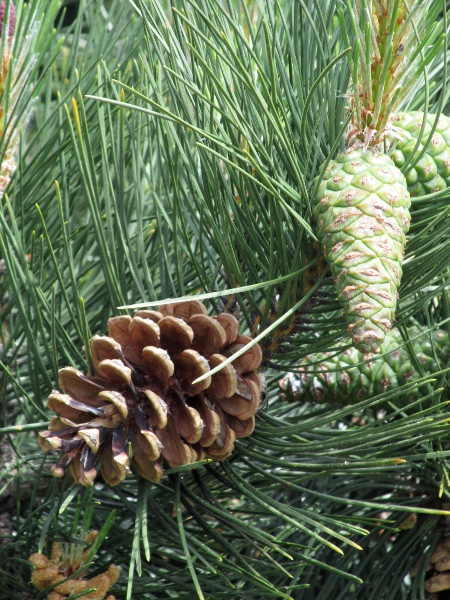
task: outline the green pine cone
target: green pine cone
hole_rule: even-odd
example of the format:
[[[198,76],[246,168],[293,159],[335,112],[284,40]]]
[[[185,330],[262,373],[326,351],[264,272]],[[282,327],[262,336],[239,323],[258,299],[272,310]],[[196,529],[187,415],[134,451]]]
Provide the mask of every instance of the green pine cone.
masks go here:
[[[317,236],[336,283],[338,296],[349,324],[348,329],[354,344],[362,353],[378,352],[386,333],[392,327],[397,299],[397,291],[402,275],[402,265],[406,240],[405,236],[410,224],[410,198],[404,177],[388,156],[361,150],[352,150],[341,154],[329,164],[316,195],[313,214],[317,227]]]
[[[279,382],[282,397],[289,401],[297,401],[321,403],[339,403],[349,405],[416,380],[421,376],[411,363],[410,357],[399,331],[395,329],[387,333],[381,349],[385,356],[374,358],[368,362],[364,362],[364,356],[354,348],[348,348],[338,354],[334,351],[311,355],[302,360],[298,366],[298,371],[289,373]],[[409,334],[412,339],[421,333],[425,334],[412,342],[414,352],[426,375],[437,371],[448,363],[450,356],[449,338],[446,331],[438,330],[428,333],[426,328],[411,327]],[[407,402],[417,397],[417,390],[411,390],[407,397]]]
[[[406,177],[408,190],[413,197],[426,195],[449,187],[450,183],[450,118],[440,114],[436,129],[428,145],[425,153],[414,167],[407,172]],[[413,152],[422,126],[424,114],[418,111],[407,113],[398,113],[393,122],[394,134],[399,137],[392,158],[397,167],[402,168]],[[427,141],[436,118],[435,114],[428,114],[422,139],[423,143]],[[423,148],[422,142],[415,152],[419,153]]]

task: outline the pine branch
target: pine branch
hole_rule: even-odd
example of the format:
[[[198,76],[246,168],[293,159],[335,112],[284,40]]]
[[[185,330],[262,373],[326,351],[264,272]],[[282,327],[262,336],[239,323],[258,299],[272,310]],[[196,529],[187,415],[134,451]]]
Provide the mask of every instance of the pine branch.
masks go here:
[[[115,510],[115,524],[93,565],[93,576],[106,570],[111,562],[122,565],[122,574],[114,593],[118,597],[329,598],[332,589],[342,597],[363,592],[369,598],[407,597],[410,592],[419,599],[426,573],[421,572],[410,585],[404,578],[421,554],[429,554],[442,532],[443,501],[449,496],[446,404],[440,402],[436,390],[445,385],[445,378],[434,384],[432,372],[423,404],[400,409],[377,421],[369,410],[396,400],[397,389],[347,407],[291,406],[277,400],[279,375],[309,353],[337,348],[346,326],[325,274],[313,272],[317,251],[312,246],[310,196],[321,163],[340,148],[347,125],[348,49],[354,43],[339,27],[340,14],[334,2],[84,2],[72,29],[50,39],[43,35],[35,51],[42,49],[35,117],[21,147],[19,167],[0,217],[0,251],[7,265],[3,288],[8,295],[2,321],[7,323],[2,360],[2,434],[10,436],[15,456],[1,469],[16,513],[7,535],[8,547],[0,547],[0,590],[10,598],[25,590],[31,593],[30,572],[23,562],[52,541],[69,536],[84,513],[93,513],[91,526],[101,529]],[[227,462],[169,471],[157,486],[131,478],[115,489],[101,483],[86,494],[66,479],[57,483],[38,447],[33,429],[50,417],[45,398],[57,384],[57,369],[68,365],[87,370],[89,358],[80,350],[92,334],[105,332],[107,318],[119,313],[118,306],[213,291],[211,312],[229,288],[247,287],[235,295],[247,333],[263,331],[303,299],[323,274],[319,288],[291,323],[282,323],[268,370],[268,400],[260,412],[253,436],[238,443],[235,455]],[[448,324],[448,209],[442,196],[440,201],[420,202],[408,245],[398,321],[401,328],[411,320],[429,329]],[[428,66],[429,106],[447,96],[444,52],[440,47]],[[425,94],[422,82],[414,82],[403,104],[405,110],[419,105]],[[418,525],[409,531],[397,531],[397,524],[412,512],[418,515]]]

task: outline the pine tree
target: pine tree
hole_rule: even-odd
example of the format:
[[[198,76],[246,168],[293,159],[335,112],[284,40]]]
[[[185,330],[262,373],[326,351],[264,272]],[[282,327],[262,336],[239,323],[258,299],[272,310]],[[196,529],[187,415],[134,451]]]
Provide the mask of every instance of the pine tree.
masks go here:
[[[268,598],[321,599],[358,597],[368,599],[423,598],[427,566],[443,543],[450,490],[448,475],[447,371],[424,372],[411,344],[404,346],[421,379],[347,406],[285,403],[278,400],[278,380],[306,357],[351,345],[334,285],[318,251],[313,202],[328,164],[342,152],[354,115],[351,101],[358,55],[370,45],[370,19],[365,19],[364,40],[358,37],[362,10],[416,6],[399,1],[235,0],[81,0],[73,23],[63,16],[57,0],[16,1],[16,39],[31,41],[30,61],[17,110],[30,119],[10,123],[18,139],[16,169],[6,189],[0,213],[0,257],[3,262],[0,365],[2,410],[1,441],[0,599],[36,597],[30,578],[37,551],[51,559],[51,545],[58,541],[78,571],[68,571],[55,556],[53,585],[63,571],[85,592],[87,580],[106,573],[113,563],[122,571],[108,592],[116,598]],[[112,488],[104,478],[86,489],[74,482],[68,469],[59,480],[50,473],[56,458],[41,450],[37,437],[55,415],[46,401],[58,384],[58,371],[94,374],[96,362],[88,340],[106,334],[108,320],[165,305],[185,296],[204,302],[208,315],[231,314],[245,337],[240,353],[261,344],[267,387],[251,436],[236,440],[233,453],[224,461],[199,456],[195,463],[163,464],[164,476],[157,483],[141,477],[131,460],[126,479]],[[446,189],[413,203],[395,322],[406,340],[413,325],[427,332],[448,328],[449,244]],[[404,97],[397,110],[438,115],[447,109],[447,6],[433,0],[419,26],[409,31],[416,43]],[[405,179],[421,158],[419,143],[401,167]],[[396,152],[391,137],[380,142],[384,153]],[[398,408],[379,417],[377,409],[387,402]],[[89,530],[99,531],[91,548],[86,541]],[[395,403],[414,392],[414,403]],[[40,599],[59,592],[41,589]],[[366,75],[370,80],[371,64],[367,54]],[[5,133],[0,140],[0,151],[6,151]],[[422,556],[413,578],[407,577]]]

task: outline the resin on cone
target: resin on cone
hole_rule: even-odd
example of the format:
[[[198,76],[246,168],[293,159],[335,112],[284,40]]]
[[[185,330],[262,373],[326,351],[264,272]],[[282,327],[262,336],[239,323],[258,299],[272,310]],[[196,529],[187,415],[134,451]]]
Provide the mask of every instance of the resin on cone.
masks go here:
[[[133,316],[117,316],[108,321],[109,336],[95,336],[89,341],[95,373],[87,376],[70,366],[59,371],[59,384],[63,392],[55,391],[49,396],[48,407],[57,414],[50,423],[49,430],[40,433],[39,440],[42,449],[63,451],[63,455],[51,470],[56,477],[62,477],[69,466],[74,480],[84,486],[92,485],[99,469],[104,480],[111,485],[121,483],[132,467],[146,479],[156,483],[161,478],[163,466],[178,467],[207,458],[224,459],[231,454],[236,438],[250,436],[254,427],[254,416],[259,406],[264,377],[256,372],[262,358],[261,348],[256,344],[224,368],[196,384],[191,383],[223,362],[252,340],[238,333],[239,323],[232,315],[225,313],[210,317],[201,301],[189,301],[161,307],[160,311],[141,310]]]

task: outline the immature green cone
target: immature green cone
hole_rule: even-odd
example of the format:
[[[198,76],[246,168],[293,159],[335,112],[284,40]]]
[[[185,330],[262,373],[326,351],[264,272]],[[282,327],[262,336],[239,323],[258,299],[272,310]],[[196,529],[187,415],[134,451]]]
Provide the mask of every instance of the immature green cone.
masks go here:
[[[348,329],[354,344],[363,353],[378,352],[387,331],[392,328],[397,298],[397,289],[400,283],[404,250],[406,242],[405,233],[409,230],[410,218],[409,212],[410,200],[404,177],[389,157],[383,154],[357,149],[340,154],[328,167],[316,194],[313,214],[317,225],[316,233],[336,283],[338,296],[349,324]]]
[[[341,19],[342,31],[353,51],[350,55],[351,84],[346,94],[349,100],[350,122],[345,138],[346,152],[331,162],[314,200],[314,216],[318,230],[317,235],[336,281],[338,296],[349,324],[349,332],[357,349],[364,353],[377,353],[387,331],[392,327],[401,275],[406,233],[410,223],[410,197],[404,177],[391,159],[382,153],[392,134],[392,122],[398,106],[406,97],[427,64],[423,52],[418,52],[422,38],[433,40],[434,25],[428,16],[433,0],[419,0],[415,2],[382,0],[375,1],[347,0],[346,4],[348,21]]]
[[[282,397],[289,401],[352,404],[419,379],[420,375],[410,360],[410,356],[399,331],[395,329],[387,334],[381,350],[385,356],[376,357],[366,363],[364,356],[354,348],[348,348],[339,353],[334,352],[317,353],[302,360],[298,366],[298,371],[288,373],[279,383]],[[412,341],[413,350],[423,369],[424,374],[429,374],[437,371],[447,365],[450,357],[449,341],[447,332],[443,330],[436,330],[430,333],[425,329],[413,327],[409,330],[410,338],[425,334]],[[408,395],[408,401],[418,396],[416,390],[411,390]]]
[[[407,171],[406,176],[407,185],[411,196],[422,196],[445,189],[450,186],[450,119],[441,114],[438,119],[436,128],[427,146],[426,151],[413,168]],[[436,114],[427,114],[426,122],[420,143],[415,151],[416,145],[422,128],[424,113],[417,111],[406,113],[398,113],[393,122],[393,130],[397,140],[395,149],[392,154],[392,158],[398,168],[402,168],[406,161],[410,159],[412,153],[419,154],[428,140],[433,126],[436,120]]]

